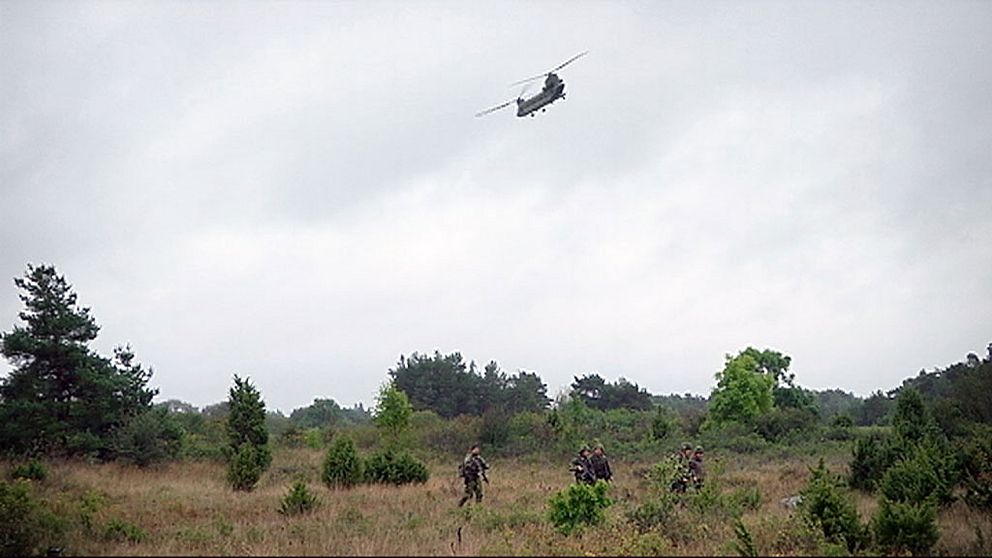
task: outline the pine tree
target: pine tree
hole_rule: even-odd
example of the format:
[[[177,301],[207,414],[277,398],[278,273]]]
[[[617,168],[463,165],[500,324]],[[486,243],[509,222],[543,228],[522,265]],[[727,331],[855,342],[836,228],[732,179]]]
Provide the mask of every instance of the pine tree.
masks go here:
[[[110,439],[115,429],[150,407],[151,400],[158,391],[146,388],[152,373],[134,362],[134,355],[129,348],[118,348],[112,361],[89,349],[88,344],[96,338],[99,328],[87,307],[79,307],[71,285],[51,266],[29,266],[26,275],[13,281],[23,292],[19,297],[27,308],[18,315],[25,325],[18,325],[0,337],[0,352],[14,365],[14,370],[0,384],[0,446],[15,453],[95,454],[105,457],[110,454]]]
[[[229,413],[227,419],[227,429],[229,441],[229,453],[231,457],[229,468],[229,479],[236,490],[251,490],[261,475],[271,464],[271,453],[268,447],[268,433],[265,423],[265,405],[258,390],[247,378],[243,379],[234,374],[234,385],[229,392]]]

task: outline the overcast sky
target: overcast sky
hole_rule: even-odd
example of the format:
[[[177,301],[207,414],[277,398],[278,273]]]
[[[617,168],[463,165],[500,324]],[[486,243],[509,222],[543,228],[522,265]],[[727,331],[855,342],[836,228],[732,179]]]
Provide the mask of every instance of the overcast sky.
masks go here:
[[[94,348],[107,355],[117,344],[130,343],[165,398],[179,398],[201,406],[225,399],[233,372],[253,378],[270,407],[288,412],[318,397],[368,404],[401,353],[460,351],[468,360],[539,372],[553,394],[579,374],[597,372],[611,380],[623,376],[656,393],[708,393],[725,356],[751,345],[789,353],[799,383],[816,389],[837,387],[863,395],[986,348],[992,332],[992,2],[314,2],[5,2],[0,9],[0,328],[9,332],[22,308],[13,281],[31,264],[56,264],[103,327]],[[534,118],[516,118],[512,108],[477,119],[472,114],[518,95],[507,84],[548,70],[585,49],[591,52],[561,71],[568,96]]]

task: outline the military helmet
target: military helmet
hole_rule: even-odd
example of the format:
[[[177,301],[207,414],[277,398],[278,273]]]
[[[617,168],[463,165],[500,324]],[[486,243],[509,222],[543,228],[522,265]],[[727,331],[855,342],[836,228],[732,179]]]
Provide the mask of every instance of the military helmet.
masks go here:
[[[695,452],[703,452],[703,448],[701,445],[697,445],[695,449]]]
[[[585,444],[580,447],[579,452],[580,454],[584,452],[589,452],[591,451],[588,445],[586,444]]]
[[[685,443],[682,445],[682,449],[683,451],[688,450],[692,450],[692,445],[689,443]]]

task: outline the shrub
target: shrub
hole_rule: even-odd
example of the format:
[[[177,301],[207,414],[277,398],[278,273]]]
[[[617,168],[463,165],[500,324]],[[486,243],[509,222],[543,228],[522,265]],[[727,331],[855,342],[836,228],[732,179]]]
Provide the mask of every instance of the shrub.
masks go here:
[[[739,517],[734,520],[734,532],[736,540],[733,545],[735,550],[739,556],[755,557],[759,555],[753,541],[753,537]]]
[[[43,464],[36,459],[33,459],[25,463],[19,464],[13,467],[10,472],[10,476],[12,480],[23,479],[38,481],[43,481],[47,476],[47,471]]]
[[[916,504],[905,502],[892,502],[883,497],[879,509],[872,521],[872,529],[876,543],[884,553],[902,553],[908,550],[914,555],[926,555],[939,538],[936,522],[936,506],[931,502]]]
[[[664,407],[659,405],[656,409],[651,422],[651,433],[653,438],[657,440],[663,440],[675,432],[677,425],[676,419],[672,417],[671,412]]]
[[[264,458],[253,443],[244,443],[230,461],[228,469],[228,481],[234,490],[250,491],[255,487],[266,467]]]
[[[648,532],[664,525],[669,521],[674,510],[674,499],[666,495],[661,498],[656,499],[652,499],[642,504],[633,510],[627,513],[627,519],[634,524],[641,533]]]
[[[139,543],[145,539],[146,535],[145,531],[135,524],[122,520],[114,518],[109,521],[103,533],[103,538],[107,540],[123,542]]]
[[[853,418],[849,415],[845,414],[839,414],[834,416],[830,423],[830,427],[848,429],[854,427],[854,422]]]
[[[305,482],[297,480],[291,487],[289,491],[284,497],[281,502],[279,513],[288,516],[304,514],[309,512],[316,508],[319,502],[317,497],[310,492]]]
[[[0,481],[0,556],[20,556],[36,554],[45,545],[55,542],[61,532],[61,524],[54,515],[31,495],[28,481],[19,480],[12,483]]]
[[[776,408],[765,414],[758,416],[755,420],[755,428],[757,433],[766,440],[774,443],[799,433],[811,431],[817,422],[816,413],[803,409],[787,407],[785,408]]]
[[[559,532],[568,535],[588,525],[599,524],[605,520],[605,510],[613,503],[607,496],[608,485],[604,481],[600,480],[593,485],[576,483],[553,495],[549,502],[549,519]]]
[[[971,506],[986,510],[992,510],[992,436],[988,435],[981,437],[974,437],[963,450],[963,471],[965,495],[965,501]]]
[[[154,408],[132,418],[114,433],[111,444],[113,455],[117,458],[143,467],[153,463],[174,459],[178,456],[182,443],[183,432],[179,423],[171,416],[165,407]]]
[[[811,477],[801,492],[802,499],[800,507],[803,518],[809,524],[820,528],[828,542],[845,543],[849,551],[853,553],[862,544],[864,533],[854,502],[841,491],[842,481],[827,471],[821,458],[817,468],[810,468]]]
[[[365,463],[365,477],[368,482],[400,485],[410,483],[425,483],[429,477],[429,473],[425,465],[414,458],[406,452],[397,455],[391,448],[372,455]]]
[[[759,509],[763,501],[763,497],[757,486],[750,486],[736,489],[729,496],[729,502],[733,508],[754,511]]]
[[[350,438],[339,437],[329,449],[324,459],[321,479],[329,487],[350,487],[360,483],[363,478],[363,464],[355,449],[354,443]]]
[[[874,434],[867,437],[856,440],[852,450],[852,460],[849,466],[848,484],[853,488],[869,491],[874,491],[886,470],[894,464],[900,455],[901,451],[894,439],[889,437]]]
[[[933,460],[929,459],[929,452],[924,449],[919,449],[912,456],[896,463],[885,472],[879,484],[879,488],[884,497],[893,502],[906,502],[916,504],[920,504],[926,501],[943,502],[952,500],[952,486],[942,474],[946,472],[937,469]]]

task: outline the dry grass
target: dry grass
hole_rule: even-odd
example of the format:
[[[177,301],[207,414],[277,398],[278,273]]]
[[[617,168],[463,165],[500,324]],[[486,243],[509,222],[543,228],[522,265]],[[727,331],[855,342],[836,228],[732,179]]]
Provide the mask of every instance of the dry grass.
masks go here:
[[[568,538],[556,532],[544,517],[550,495],[571,481],[565,464],[518,463],[495,459],[482,506],[456,507],[462,488],[453,463],[431,464],[431,480],[424,485],[400,487],[364,486],[348,490],[329,490],[317,482],[321,451],[303,449],[276,451],[274,464],[255,491],[237,494],[226,486],[224,466],[216,463],[177,463],[146,470],[114,464],[49,463],[50,478],[43,484],[63,510],[76,510],[82,497],[101,502],[92,518],[92,530],[76,530],[68,544],[71,553],[111,555],[435,555],[524,554],[561,555],[610,554],[734,555],[732,520],[727,514],[685,519],[662,531],[639,534],[624,516],[650,496],[637,472],[649,463],[614,463],[617,476],[610,492],[617,504],[609,509],[607,523]],[[711,456],[711,473],[726,492],[756,486],[763,497],[759,507],[742,515],[759,552],[766,554],[804,554],[820,552],[817,539],[778,501],[798,493],[807,477],[812,460],[767,461],[755,458]],[[989,554],[992,520],[958,503],[940,513],[941,538],[935,551],[944,554]],[[293,478],[303,474],[320,498],[321,507],[306,516],[284,517],[276,511]],[[101,535],[112,518],[138,525],[147,535],[139,542],[112,541]],[[858,495],[858,506],[864,519],[877,507],[873,498]],[[846,454],[828,458],[828,468],[843,470]]]

